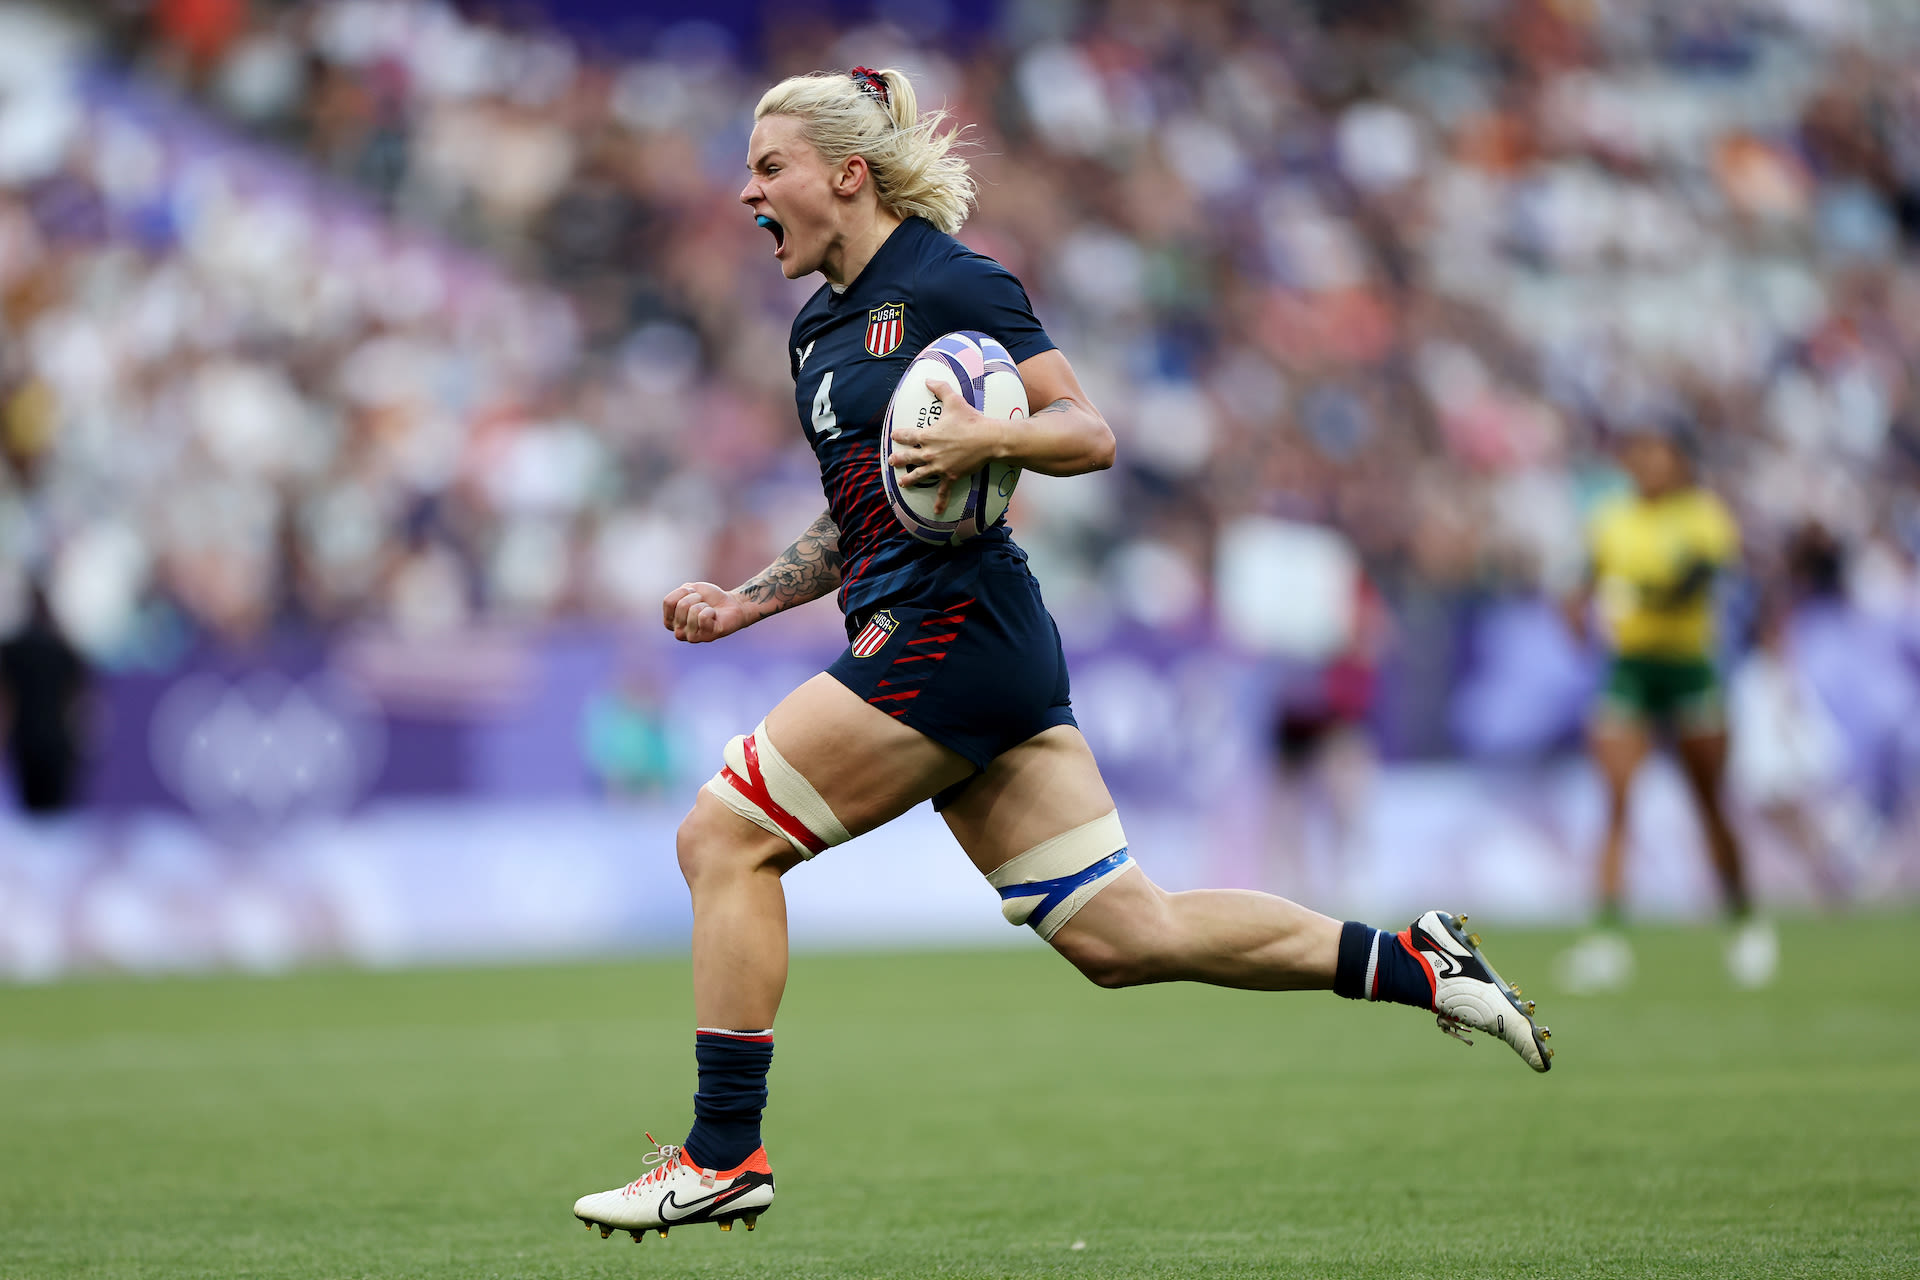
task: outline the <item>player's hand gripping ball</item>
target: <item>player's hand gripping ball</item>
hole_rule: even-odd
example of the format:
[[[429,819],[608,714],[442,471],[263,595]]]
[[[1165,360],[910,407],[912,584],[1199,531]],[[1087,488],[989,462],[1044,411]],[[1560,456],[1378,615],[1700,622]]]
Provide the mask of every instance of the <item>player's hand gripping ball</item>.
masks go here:
[[[917,539],[935,545],[955,545],[991,528],[1003,518],[1019,477],[1020,469],[989,457],[991,441],[975,414],[988,419],[1024,419],[1030,412],[1025,387],[1009,351],[993,337],[972,330],[939,336],[915,357],[897,384],[884,419],[881,458],[886,493],[898,522]]]

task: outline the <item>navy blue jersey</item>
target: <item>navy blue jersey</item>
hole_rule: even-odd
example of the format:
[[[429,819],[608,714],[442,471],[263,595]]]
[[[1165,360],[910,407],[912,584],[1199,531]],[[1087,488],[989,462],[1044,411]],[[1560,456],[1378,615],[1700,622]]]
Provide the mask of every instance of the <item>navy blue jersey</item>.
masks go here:
[[[895,386],[915,355],[937,336],[957,330],[977,330],[999,339],[1017,363],[1054,347],[1020,283],[1000,264],[974,251],[915,216],[900,224],[844,293],[823,285],[801,310],[792,327],[790,360],[800,420],[818,459],[831,517],[838,529],[844,572],[839,602],[851,629],[881,604],[921,592],[984,558],[1023,560],[1003,524],[956,547],[937,547],[915,540],[895,520],[884,490],[879,453],[883,418]]]

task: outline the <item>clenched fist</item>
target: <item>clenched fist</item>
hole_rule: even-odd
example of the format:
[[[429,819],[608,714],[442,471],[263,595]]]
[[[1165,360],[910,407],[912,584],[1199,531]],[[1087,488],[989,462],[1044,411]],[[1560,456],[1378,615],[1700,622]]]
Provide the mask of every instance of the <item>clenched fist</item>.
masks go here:
[[[663,624],[679,640],[690,643],[708,642],[722,638],[743,628],[755,620],[745,604],[732,593],[707,582],[684,583],[663,598]]]

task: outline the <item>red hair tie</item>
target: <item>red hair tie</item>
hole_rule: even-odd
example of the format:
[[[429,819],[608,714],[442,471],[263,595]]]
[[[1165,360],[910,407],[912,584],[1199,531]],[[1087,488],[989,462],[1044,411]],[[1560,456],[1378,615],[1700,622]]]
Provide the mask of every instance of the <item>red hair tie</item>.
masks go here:
[[[874,98],[884,106],[890,105],[889,91],[886,82],[876,70],[862,66],[857,66],[850,71],[850,78],[859,86],[860,91]]]

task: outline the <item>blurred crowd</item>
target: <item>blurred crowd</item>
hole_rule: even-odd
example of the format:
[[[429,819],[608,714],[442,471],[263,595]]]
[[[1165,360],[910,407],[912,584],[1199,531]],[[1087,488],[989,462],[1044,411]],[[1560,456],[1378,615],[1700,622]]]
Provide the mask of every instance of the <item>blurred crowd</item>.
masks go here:
[[[1740,515],[1755,575],[1774,582],[1809,537],[1838,549],[1823,587],[1889,617],[1920,610],[1920,14],[1891,0],[1407,0],[1274,4],[1008,0],[990,31],[963,31],[957,6],[879,6],[892,20],[835,24],[795,6],[754,47],[723,27],[685,20],[612,44],[446,0],[112,0],[61,65],[0,68],[0,562],[44,571],[55,607],[96,659],[140,663],[198,631],[239,643],[273,628],[373,619],[422,633],[486,619],[648,618],[662,589],[693,576],[734,584],[773,557],[821,508],[817,476],[796,423],[784,338],[813,281],[786,283],[738,199],[752,103],[781,74],[859,64],[902,67],[970,128],[981,206],[961,238],[1011,267],[1120,437],[1120,466],[1103,476],[1023,485],[1013,517],[1066,631],[1203,629],[1220,595],[1261,589],[1259,561],[1215,554],[1252,522],[1290,521],[1334,530],[1404,633],[1423,599],[1568,589],[1581,574],[1583,513],[1618,479],[1606,456],[1611,433],[1653,421],[1688,423],[1705,475]]]

